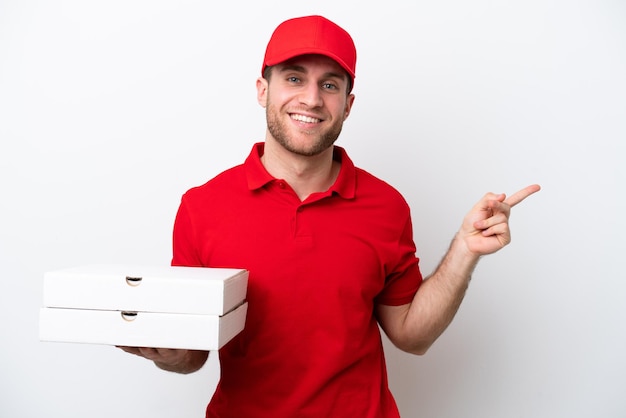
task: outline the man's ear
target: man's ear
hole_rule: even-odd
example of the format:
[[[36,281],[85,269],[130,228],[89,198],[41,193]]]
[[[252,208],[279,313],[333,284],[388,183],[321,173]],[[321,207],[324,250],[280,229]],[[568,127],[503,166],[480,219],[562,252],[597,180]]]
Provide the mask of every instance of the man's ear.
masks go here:
[[[344,115],[344,121],[347,119],[351,111],[354,101],[355,97],[354,94],[349,94],[346,101],[346,105]]]
[[[257,101],[264,109],[267,105],[268,83],[268,82],[265,78],[261,77],[260,77],[256,80],[257,96]]]

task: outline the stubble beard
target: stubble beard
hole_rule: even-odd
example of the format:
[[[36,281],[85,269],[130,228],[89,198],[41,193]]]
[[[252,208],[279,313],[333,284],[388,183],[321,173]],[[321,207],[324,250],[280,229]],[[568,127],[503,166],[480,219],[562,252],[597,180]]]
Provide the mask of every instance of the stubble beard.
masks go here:
[[[266,118],[268,130],[272,136],[282,147],[288,151],[301,156],[314,156],[318,155],[333,145],[336,141],[340,134],[342,129],[343,121],[339,119],[325,131],[322,132],[307,145],[299,145],[293,141],[288,133],[289,130],[285,123],[280,117],[280,112],[270,103],[266,108]],[[313,136],[313,134],[302,130],[303,135]]]

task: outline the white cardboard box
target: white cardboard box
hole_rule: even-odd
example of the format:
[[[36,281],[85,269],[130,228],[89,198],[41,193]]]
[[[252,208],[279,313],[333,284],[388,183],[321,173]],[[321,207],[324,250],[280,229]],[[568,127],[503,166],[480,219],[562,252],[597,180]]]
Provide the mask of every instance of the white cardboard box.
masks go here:
[[[219,349],[244,328],[247,311],[246,299],[248,271],[244,269],[231,269],[188,267],[120,265],[88,265],[44,273],[43,306],[40,310],[39,335],[41,341],[50,341],[150,347],[213,350]]]
[[[143,312],[128,312],[108,310],[75,309],[57,308],[40,308],[39,327],[41,341],[84,343],[144,347],[208,350],[217,350],[243,330],[247,311],[247,301],[224,316]]]
[[[89,265],[48,272],[44,273],[43,305],[48,307],[112,310],[124,310],[148,312],[201,314],[210,315],[223,315],[241,303],[246,297],[248,271],[244,269],[156,266],[116,265]]]

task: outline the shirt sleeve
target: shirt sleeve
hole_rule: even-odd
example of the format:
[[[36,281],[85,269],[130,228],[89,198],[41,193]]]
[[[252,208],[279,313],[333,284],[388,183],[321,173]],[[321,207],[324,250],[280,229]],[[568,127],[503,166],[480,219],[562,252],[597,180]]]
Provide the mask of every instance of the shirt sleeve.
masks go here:
[[[413,238],[413,230],[410,214],[408,214],[405,222],[394,249],[394,257],[392,257],[393,262],[387,275],[384,288],[374,301],[378,304],[397,306],[410,303],[421,285],[423,278],[419,266],[419,259],[416,255],[416,247]]]

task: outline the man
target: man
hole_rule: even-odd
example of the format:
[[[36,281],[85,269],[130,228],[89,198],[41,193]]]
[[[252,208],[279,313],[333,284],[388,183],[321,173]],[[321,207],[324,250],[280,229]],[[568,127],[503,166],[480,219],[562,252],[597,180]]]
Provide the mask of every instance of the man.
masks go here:
[[[244,331],[220,350],[221,379],[206,412],[208,417],[360,417],[399,417],[396,404],[388,388],[384,357],[378,324],[398,348],[416,354],[424,354],[452,320],[462,300],[472,272],[480,257],[498,250],[510,242],[508,222],[510,208],[540,188],[532,185],[507,198],[502,194],[486,194],[466,216],[441,263],[432,275],[423,281],[415,254],[409,208],[400,194],[389,185],[353,165],[343,149],[334,145],[355,99],[351,92],[355,76],[356,50],[349,34],[332,22],[318,15],[287,20],[277,27],[268,44],[260,77],[257,81],[257,101],[266,109],[267,123],[265,142],[256,144],[246,161],[184,194],[174,225],[174,265],[245,268],[250,271],[248,294],[249,310]],[[162,369],[182,373],[197,371],[207,359],[208,352],[124,347],[126,351],[146,357]]]

